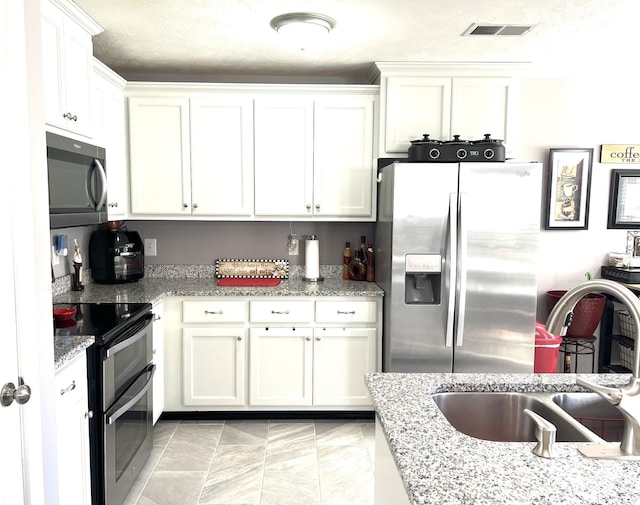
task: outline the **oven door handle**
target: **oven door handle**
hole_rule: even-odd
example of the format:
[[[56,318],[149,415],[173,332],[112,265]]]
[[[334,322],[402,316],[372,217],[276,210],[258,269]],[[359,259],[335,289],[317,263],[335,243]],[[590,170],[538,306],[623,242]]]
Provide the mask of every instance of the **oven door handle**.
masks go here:
[[[152,321],[153,317],[153,314],[149,314],[144,318],[143,322],[138,324],[134,329],[141,328],[131,336],[127,335],[117,340],[115,344],[106,349],[106,353],[105,360],[111,357],[118,352],[131,345],[143,337],[147,328]]]
[[[156,364],[148,364],[131,386],[125,391],[117,402],[105,414],[106,424],[112,424],[125,413],[147,393],[152,384],[152,380],[156,369]],[[133,397],[129,396],[129,391],[134,390],[140,385],[138,385],[141,380],[146,378],[144,383],[137,393],[133,393]]]

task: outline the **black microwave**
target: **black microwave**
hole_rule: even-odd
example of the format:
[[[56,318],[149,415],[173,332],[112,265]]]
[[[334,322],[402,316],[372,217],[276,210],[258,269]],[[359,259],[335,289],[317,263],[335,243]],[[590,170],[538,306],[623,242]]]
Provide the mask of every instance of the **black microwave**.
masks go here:
[[[46,133],[49,201],[50,227],[55,228],[96,224],[107,222],[107,181],[105,167],[105,148],[99,147],[48,132]]]

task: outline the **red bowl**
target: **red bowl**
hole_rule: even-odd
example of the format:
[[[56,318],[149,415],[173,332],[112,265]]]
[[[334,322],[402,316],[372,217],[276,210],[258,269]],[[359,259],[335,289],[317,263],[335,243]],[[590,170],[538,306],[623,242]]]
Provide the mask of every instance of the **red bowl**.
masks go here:
[[[59,308],[53,310],[53,315],[56,320],[68,320],[74,317],[77,312],[75,308],[70,307],[68,308]]]

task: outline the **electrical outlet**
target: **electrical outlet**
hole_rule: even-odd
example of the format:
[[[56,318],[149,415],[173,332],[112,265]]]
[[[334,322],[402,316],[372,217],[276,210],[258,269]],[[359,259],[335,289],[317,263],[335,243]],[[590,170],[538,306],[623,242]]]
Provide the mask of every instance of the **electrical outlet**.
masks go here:
[[[154,238],[150,239],[144,239],[144,247],[145,255],[148,256],[157,256],[157,251],[156,240],[157,239]]]

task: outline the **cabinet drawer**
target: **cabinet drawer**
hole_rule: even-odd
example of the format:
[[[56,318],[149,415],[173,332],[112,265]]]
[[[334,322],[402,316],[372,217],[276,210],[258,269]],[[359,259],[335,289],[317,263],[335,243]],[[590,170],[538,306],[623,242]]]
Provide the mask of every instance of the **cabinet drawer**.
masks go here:
[[[375,323],[377,320],[377,301],[318,301],[316,304],[316,322],[331,323]]]
[[[250,301],[250,322],[261,322],[274,323],[281,322],[285,323],[296,322],[304,322],[309,323],[313,321],[313,301],[286,301],[267,300],[263,301]]]
[[[194,301],[183,301],[182,321],[185,323],[224,323],[235,322],[240,323],[245,321],[245,301],[192,300]]]
[[[75,358],[69,363],[56,372],[54,382],[54,389],[56,397],[56,402],[59,408],[66,405],[73,405],[83,397],[87,397],[87,380],[86,357],[84,354]],[[88,405],[84,405],[85,410]]]

